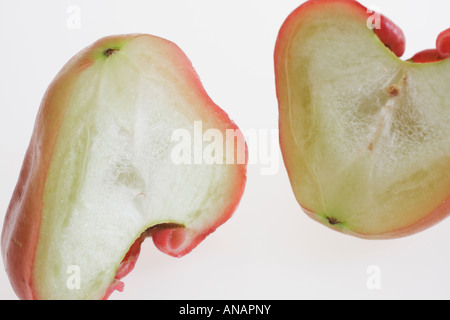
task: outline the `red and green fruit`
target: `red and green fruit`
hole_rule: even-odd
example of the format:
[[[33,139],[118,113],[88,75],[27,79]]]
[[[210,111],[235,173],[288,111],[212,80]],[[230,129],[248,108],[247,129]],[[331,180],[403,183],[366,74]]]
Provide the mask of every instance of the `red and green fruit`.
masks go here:
[[[303,4],[288,17],[280,30],[275,49],[275,68],[279,115],[280,143],[284,160],[295,197],[306,213],[314,219],[333,229],[359,237],[373,239],[402,237],[418,232],[435,224],[450,214],[450,62],[449,29],[438,36],[436,49],[429,50],[405,61],[400,58],[405,50],[405,38],[401,30],[390,20],[379,14],[378,29],[368,28],[374,18],[369,10],[354,0],[310,0]]]
[[[103,38],[79,53],[68,62],[53,81],[43,99],[17,185],[12,197],[5,220],[1,239],[3,260],[14,290],[20,299],[106,299],[114,289],[122,290],[123,284],[118,280],[131,271],[139,254],[140,246],[145,237],[150,236],[161,251],[173,256],[180,257],[188,253],[231,216],[242,196],[246,179],[246,163],[180,164],[174,162],[170,155],[175,143],[170,138],[175,130],[182,128],[191,132],[195,122],[200,120],[204,129],[214,129],[224,133],[231,129],[244,143],[235,143],[233,153],[246,152],[245,142],[239,130],[224,111],[214,104],[205,91],[191,63],[182,51],[172,42],[151,35],[134,34]],[[80,286],[76,289],[66,285],[72,265],[80,271]]]

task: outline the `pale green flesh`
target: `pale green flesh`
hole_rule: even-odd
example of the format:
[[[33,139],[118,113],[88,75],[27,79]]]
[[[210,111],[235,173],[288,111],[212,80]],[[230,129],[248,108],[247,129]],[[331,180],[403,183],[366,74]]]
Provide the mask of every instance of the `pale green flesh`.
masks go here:
[[[351,13],[336,7],[316,13],[313,17],[304,17],[302,27],[292,34],[284,57],[285,89],[280,100],[280,134],[285,161],[297,200],[325,224],[362,235],[378,235],[405,228],[419,221],[435,209],[447,198],[450,185],[450,60],[424,65],[417,65],[400,60],[389,51],[359,17],[354,17]],[[397,86],[398,95],[388,93],[391,86]]]
[[[213,122],[193,109],[190,84],[178,74],[175,66],[165,61],[164,52],[158,52],[159,42],[143,41],[136,39],[107,58],[101,58],[81,74],[71,94],[68,110],[60,130],[44,191],[44,202],[41,231],[35,260],[34,279],[36,290],[42,299],[101,299],[114,278],[118,265],[136,238],[149,227],[162,223],[176,223],[192,228],[200,227],[214,221],[229,192],[230,184],[225,182],[233,166],[198,164],[194,165],[174,164],[171,158],[171,150],[179,141],[170,141],[173,130],[185,128],[192,132],[194,121],[203,120],[203,129],[213,126],[220,129],[222,124]],[[80,289],[68,288],[71,266],[79,267],[81,279]],[[207,104],[203,100],[197,104]]]

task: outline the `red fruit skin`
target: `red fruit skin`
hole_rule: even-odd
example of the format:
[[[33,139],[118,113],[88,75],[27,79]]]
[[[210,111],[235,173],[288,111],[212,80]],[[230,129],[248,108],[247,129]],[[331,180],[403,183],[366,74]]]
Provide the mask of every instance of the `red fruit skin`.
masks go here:
[[[141,36],[147,36],[140,34],[131,34],[105,37],[86,48],[72,58],[57,75],[48,88],[43,98],[38,112],[29,146],[25,155],[23,165],[5,217],[1,237],[1,251],[7,275],[16,294],[21,300],[40,300],[39,292],[35,290],[33,280],[33,268],[39,235],[43,202],[43,192],[50,163],[61,125],[68,105],[69,95],[80,74],[99,59],[107,49],[125,41]],[[235,152],[243,152],[238,148],[244,148],[246,162],[238,165],[235,171],[235,184],[229,206],[224,208],[216,221],[200,230],[192,231],[186,230],[190,234],[180,248],[173,247],[174,241],[170,241],[171,248],[163,244],[168,238],[165,232],[154,231],[155,242],[160,250],[170,255],[180,257],[189,252],[199,244],[202,240],[219,226],[229,219],[241,200],[246,182],[246,175],[248,154],[247,147],[243,135],[234,122],[230,119],[225,111],[215,104],[206,92],[198,76],[189,59],[177,45],[162,38],[171,48],[167,59],[173,59],[179,67],[177,71],[181,73],[198,97],[208,104],[210,110],[201,110],[209,114],[213,114],[219,120],[226,124],[227,129],[233,129],[244,143],[240,147],[237,143]],[[119,267],[115,278],[105,293],[102,299],[107,299],[114,290],[123,291],[123,283],[118,280],[125,276],[133,269],[139,254],[140,246],[146,235],[138,238],[125,257]]]
[[[443,58],[439,52],[435,49],[428,49],[423,51],[422,51],[414,55],[409,61],[416,63],[430,63],[439,61],[443,59]]]
[[[440,61],[450,57],[450,28],[440,33],[436,41],[436,49],[428,49],[420,52],[413,56],[409,61],[416,63],[430,63]]]
[[[126,255],[120,264],[118,269],[116,273],[115,279],[108,288],[102,300],[107,300],[112,293],[116,290],[122,292],[124,288],[124,283],[119,280],[123,278],[127,275],[133,270],[139,256],[142,242],[145,240],[145,236],[140,236],[134,243],[130,248]]]
[[[380,29],[375,28],[374,31],[381,41],[383,43],[398,57],[403,56],[406,47],[405,42],[406,44],[405,37],[403,31],[388,18],[380,14]]]
[[[450,28],[439,34],[439,35],[436,42],[436,46],[437,50],[443,59],[450,57]]]
[[[287,86],[286,83],[287,76],[285,70],[285,61],[287,58],[286,52],[290,41],[290,36],[296,32],[301,27],[305,17],[327,5],[338,3],[348,6],[348,10],[352,11],[357,16],[361,16],[362,23],[367,22],[367,9],[355,0],[309,0],[292,12],[285,21],[280,29],[276,43],[274,55],[275,67],[275,77],[277,98],[279,102],[279,107],[288,103],[284,100],[287,95],[284,91]],[[408,227],[392,231],[388,233],[375,235],[358,233],[329,226],[339,232],[345,233],[363,239],[378,239],[380,240],[401,238],[427,229],[439,223],[450,215],[450,196],[440,204],[426,217],[420,221]],[[289,141],[289,137],[281,134],[279,139],[281,149],[284,150],[283,160],[286,166],[288,166],[289,158],[293,157],[295,148],[292,148],[293,142]],[[302,210],[311,218],[321,222],[316,214],[311,210],[300,203]],[[279,123],[280,133],[286,130],[284,120],[280,116]],[[400,42],[402,37],[397,38]],[[288,170],[288,175],[291,175]]]
[[[320,10],[320,7],[335,3],[340,3],[348,5],[349,10],[352,10],[356,15],[360,15],[368,25],[368,20],[372,18],[374,14],[377,14],[379,18],[379,28],[375,27],[373,30],[383,44],[393,52],[397,57],[401,57],[404,54],[406,46],[406,40],[403,31],[398,26],[385,16],[367,9],[367,8],[355,0],[309,0],[303,4],[292,12],[286,20],[280,30],[277,42],[279,44],[283,38],[288,36],[294,26],[299,23],[303,13],[312,10]],[[279,45],[277,45],[275,51],[275,55],[276,57],[279,50]]]
[[[1,239],[1,250],[6,272],[13,288],[19,298],[25,300],[37,299],[38,295],[34,292],[32,274],[35,254],[39,233],[43,203],[42,199],[45,181],[59,129],[63,119],[68,97],[68,92],[73,85],[77,77],[84,69],[89,67],[94,61],[93,57],[82,53],[76,65],[73,59],[63,68],[49,87],[43,98],[36,120],[29,146],[26,152],[22,168],[5,217]]]
[[[198,231],[181,228],[159,230],[154,233],[152,237],[155,246],[161,251],[171,256],[179,258],[189,253],[210,234],[216,230],[223,223],[230,218],[237,204],[234,204],[225,211],[221,219],[207,229]]]

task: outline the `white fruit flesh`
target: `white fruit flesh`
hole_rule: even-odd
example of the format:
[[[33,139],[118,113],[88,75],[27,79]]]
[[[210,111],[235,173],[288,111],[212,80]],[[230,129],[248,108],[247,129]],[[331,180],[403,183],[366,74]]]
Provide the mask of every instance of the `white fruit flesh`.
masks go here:
[[[171,141],[171,136],[175,129],[185,128],[193,132],[194,121],[202,120],[203,130],[213,127],[223,130],[224,124],[203,110],[210,109],[205,99],[201,99],[182,75],[174,61],[170,59],[170,50],[163,40],[138,37],[130,41],[107,57],[100,58],[80,75],[70,96],[66,114],[59,133],[44,191],[44,202],[41,227],[34,268],[34,283],[40,299],[97,299],[102,297],[114,278],[118,266],[132,243],[149,227],[163,223],[176,223],[192,228],[207,225],[221,212],[216,209],[224,207],[232,187],[233,166],[216,164],[176,165],[171,158],[171,152],[177,141]],[[69,285],[71,270],[80,270],[81,290]]]
[[[330,4],[303,16],[298,28],[294,27],[289,39],[284,39],[285,50],[278,59],[281,145],[285,161],[297,200],[325,224],[361,235],[375,235],[388,233],[417,223],[440,205],[449,196],[450,182],[450,60],[427,64],[415,64],[401,60],[384,46],[362,18],[341,4]]]

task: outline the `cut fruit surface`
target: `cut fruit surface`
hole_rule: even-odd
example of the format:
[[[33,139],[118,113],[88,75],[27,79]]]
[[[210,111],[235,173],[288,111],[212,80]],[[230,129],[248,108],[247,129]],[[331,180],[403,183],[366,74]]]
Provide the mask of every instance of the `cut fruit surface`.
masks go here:
[[[387,238],[403,236],[419,231],[435,223],[447,215],[450,184],[450,59],[432,63],[420,64],[402,60],[393,53],[367,25],[367,10],[356,1],[346,0],[310,0],[291,14],[280,30],[275,52],[275,68],[279,113],[280,141],[284,160],[296,199],[310,216],[333,229],[365,238]]]
[[[2,251],[9,275],[19,297],[29,299],[98,299],[110,294],[109,288],[122,288],[114,277],[121,278],[132,269],[139,253],[140,244],[145,236],[152,235],[157,243],[164,241],[167,232],[190,235],[172,240],[170,248],[158,246],[162,251],[174,256],[181,256],[189,252],[202,240],[230,217],[242,195],[245,183],[246,163],[178,163],[172,158],[174,147],[180,142],[173,138],[173,133],[181,129],[195,137],[194,124],[200,120],[203,130],[234,131],[238,141],[231,152],[246,153],[245,142],[240,132],[224,111],[214,104],[204,90],[189,60],[175,44],[154,36],[136,34],[108,37],[100,40],[77,55],[65,66],[50,87],[43,101],[22,173],[7,215],[2,237]],[[75,289],[67,285],[70,267],[75,265],[80,272],[79,287]]]

